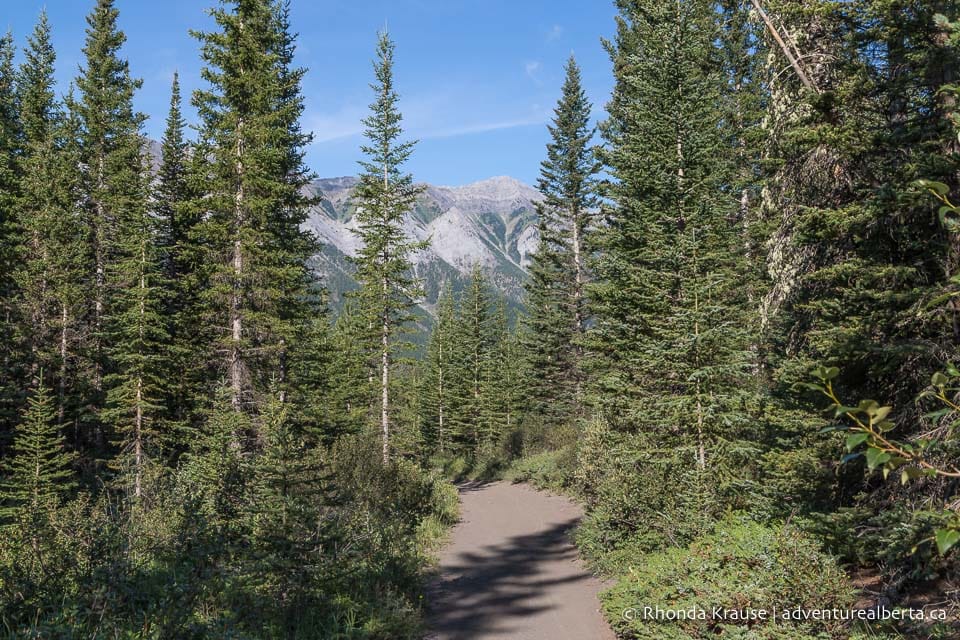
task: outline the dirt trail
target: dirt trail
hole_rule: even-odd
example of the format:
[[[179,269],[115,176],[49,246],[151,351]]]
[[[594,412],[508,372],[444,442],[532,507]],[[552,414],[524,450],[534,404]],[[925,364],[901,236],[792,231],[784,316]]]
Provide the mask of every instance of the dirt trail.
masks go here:
[[[430,589],[429,640],[613,640],[614,636],[600,615],[597,593],[603,586],[582,566],[569,536],[582,515],[580,509],[567,499],[539,492],[525,485],[498,482],[486,484],[469,484],[461,487],[461,522],[453,529],[451,542],[441,554],[439,575]]]

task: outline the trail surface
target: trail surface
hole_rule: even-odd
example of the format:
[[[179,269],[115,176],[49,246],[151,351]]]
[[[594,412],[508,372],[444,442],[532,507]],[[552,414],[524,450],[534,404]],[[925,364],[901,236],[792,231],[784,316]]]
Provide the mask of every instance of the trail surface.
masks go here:
[[[597,593],[603,587],[580,562],[569,536],[582,515],[579,507],[564,498],[539,492],[525,485],[499,482],[486,484],[468,484],[460,487],[461,521],[452,532],[452,540],[441,554],[439,575],[430,588],[429,640],[613,640],[614,636],[600,614]]]

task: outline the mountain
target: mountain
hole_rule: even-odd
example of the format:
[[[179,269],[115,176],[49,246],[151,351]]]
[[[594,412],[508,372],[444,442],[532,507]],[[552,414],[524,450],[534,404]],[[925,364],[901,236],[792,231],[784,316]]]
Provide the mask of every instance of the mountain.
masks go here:
[[[535,204],[542,196],[535,189],[513,178],[496,177],[459,187],[428,185],[405,224],[406,235],[412,240],[430,239],[430,248],[413,256],[415,274],[424,281],[426,295],[421,307],[432,316],[442,285],[447,281],[457,293],[464,288],[474,264],[479,263],[494,287],[504,295],[509,306],[516,308],[521,305],[529,260],[538,240]],[[356,288],[352,266],[347,258],[356,255],[359,240],[353,231],[356,227],[352,197],[358,179],[351,177],[318,179],[309,186],[310,195],[319,197],[319,204],[310,211],[305,227],[316,234],[324,246],[314,259],[313,266],[328,287],[334,308],[341,304],[345,292]]]

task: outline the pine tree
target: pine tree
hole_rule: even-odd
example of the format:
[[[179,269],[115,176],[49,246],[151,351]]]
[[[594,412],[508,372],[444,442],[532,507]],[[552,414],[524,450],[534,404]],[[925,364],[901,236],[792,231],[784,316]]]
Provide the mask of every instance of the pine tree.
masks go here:
[[[608,44],[617,81],[602,131],[608,147],[604,154],[611,178],[605,194],[610,200],[600,238],[604,252],[597,264],[599,282],[593,289],[597,319],[591,345],[601,360],[597,387],[610,420],[631,437],[629,446],[637,457],[649,456],[675,484],[669,492],[649,478],[651,497],[669,514],[668,502],[703,517],[708,510],[705,491],[719,491],[724,478],[742,462],[727,453],[752,437],[750,373],[753,362],[750,309],[740,283],[747,267],[735,214],[738,194],[730,190],[730,153],[723,140],[722,96],[725,86],[717,43],[719,39],[712,3],[704,0],[668,4],[640,0],[618,2],[621,12],[616,41]]]
[[[219,31],[194,34],[202,42],[203,76],[210,87],[193,95],[202,123],[197,156],[210,159],[202,192],[202,206],[211,212],[202,231],[210,246],[210,288],[207,294],[208,320],[227,330],[215,339],[215,347],[230,385],[231,403],[236,411],[251,411],[273,378],[277,380],[283,395],[287,393],[291,341],[299,324],[307,314],[308,275],[306,261],[314,249],[312,238],[300,229],[310,202],[301,192],[310,177],[303,163],[303,149],[311,137],[300,130],[298,121],[304,107],[300,88],[304,70],[292,67],[293,37],[289,32],[288,4],[261,0],[240,0],[211,11]]]
[[[442,287],[438,300],[436,318],[427,347],[424,369],[422,397],[422,409],[423,439],[429,451],[444,455],[447,451],[450,438],[450,422],[453,405],[452,390],[455,347],[454,343],[457,310],[450,285],[445,283]]]
[[[402,117],[397,106],[398,98],[393,81],[394,44],[385,33],[380,33],[374,67],[376,81],[371,86],[377,98],[370,108],[372,112],[364,121],[368,143],[361,148],[367,159],[361,161],[362,173],[354,195],[357,205],[358,236],[363,244],[354,261],[357,267],[356,276],[361,285],[358,297],[366,317],[378,330],[380,424],[384,463],[390,458],[390,373],[397,345],[395,339],[402,326],[410,319],[410,311],[420,293],[420,284],[412,275],[411,254],[426,247],[425,243],[409,242],[405,237],[403,223],[423,189],[414,185],[412,175],[403,173],[402,167],[411,155],[415,142],[400,142]]]
[[[38,386],[28,400],[28,405],[22,419],[16,428],[12,455],[5,467],[6,474],[2,486],[2,498],[3,508],[0,517],[8,521],[22,513],[35,513],[57,506],[62,495],[74,487],[72,465],[75,455],[67,450],[65,438],[55,420],[55,410],[50,392],[44,385],[40,371]]]
[[[538,187],[545,199],[537,204],[540,237],[536,252],[532,256],[527,293],[528,324],[531,341],[526,347],[531,362],[532,384],[530,399],[537,413],[553,421],[564,422],[581,415],[583,375],[581,370],[583,357],[583,340],[587,319],[585,288],[589,278],[588,263],[591,253],[588,242],[597,203],[596,177],[599,167],[590,144],[593,134],[590,119],[591,106],[582,87],[580,69],[572,56],[566,65],[566,77],[553,122],[549,127],[551,141],[547,146],[547,158],[542,164]]]

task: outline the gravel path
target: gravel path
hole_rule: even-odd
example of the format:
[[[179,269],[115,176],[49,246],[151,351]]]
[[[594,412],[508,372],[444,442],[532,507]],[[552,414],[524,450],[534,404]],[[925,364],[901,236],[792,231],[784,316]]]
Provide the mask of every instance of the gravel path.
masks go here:
[[[461,521],[452,532],[452,540],[441,554],[438,577],[430,587],[429,640],[613,640],[614,636],[600,614],[597,593],[603,586],[582,566],[569,536],[582,515],[578,506],[564,498],[539,492],[525,485],[498,482],[485,484],[476,483],[460,486]]]

